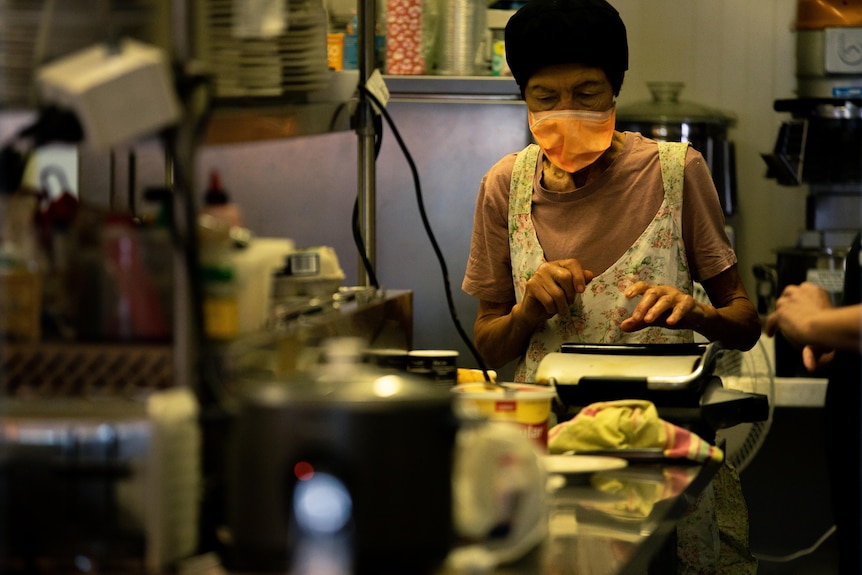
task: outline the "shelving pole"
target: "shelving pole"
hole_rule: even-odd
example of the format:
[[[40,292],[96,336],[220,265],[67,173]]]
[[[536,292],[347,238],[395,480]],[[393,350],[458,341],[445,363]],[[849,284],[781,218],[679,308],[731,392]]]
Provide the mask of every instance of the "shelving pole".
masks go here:
[[[175,381],[178,386],[196,386],[192,373],[199,351],[196,347],[196,333],[190,310],[191,291],[189,287],[191,278],[187,277],[184,259],[185,254],[174,253],[175,280],[174,285],[174,358]],[[177,62],[187,62],[191,56],[190,35],[193,0],[177,0],[170,3],[171,9],[169,16],[170,26],[172,59]],[[176,150],[188,172],[185,184],[191,188],[185,192],[191,194],[194,170],[193,165],[194,153],[193,144],[189,136],[189,118],[184,117],[177,132]],[[174,195],[173,212],[187,239],[195,230],[186,229],[184,216],[188,206]],[[176,179],[174,160],[166,154],[165,178],[166,186],[170,189],[175,189]]]
[[[372,269],[376,269],[376,207],[375,132],[371,102],[361,90],[355,116],[358,141],[358,189],[357,194],[360,229],[365,249],[365,255]],[[375,0],[357,0],[358,32],[358,68],[360,85],[364,86],[374,70],[375,62]],[[367,286],[371,284],[364,262],[360,257],[358,268],[358,285]]]

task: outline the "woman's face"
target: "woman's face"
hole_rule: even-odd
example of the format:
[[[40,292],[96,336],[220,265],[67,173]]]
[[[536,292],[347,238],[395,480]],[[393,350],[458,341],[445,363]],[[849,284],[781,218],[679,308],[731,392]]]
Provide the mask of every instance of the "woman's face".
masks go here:
[[[561,64],[543,67],[531,76],[523,93],[529,110],[533,112],[556,110],[577,110],[606,111],[613,105],[614,99],[613,89],[603,69],[579,64]]]

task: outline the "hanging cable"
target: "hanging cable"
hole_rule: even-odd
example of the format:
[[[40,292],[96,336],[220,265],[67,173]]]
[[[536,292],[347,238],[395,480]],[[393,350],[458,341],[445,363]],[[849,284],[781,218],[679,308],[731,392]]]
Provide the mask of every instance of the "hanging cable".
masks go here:
[[[204,298],[200,269],[200,253],[197,236],[198,224],[198,212],[188,170],[177,144],[179,134],[177,128],[170,128],[159,135],[168,157],[172,160],[173,178],[172,194],[182,203],[183,221],[181,230],[174,218],[170,218],[171,233],[176,249],[180,250],[189,290],[191,342],[202,354],[209,349],[205,335],[203,304]],[[193,147],[201,140],[211,115],[215,89],[212,77],[205,75],[190,76],[178,68],[175,73],[178,93],[190,101],[194,91],[202,86],[205,92],[203,106],[191,131],[191,143]],[[217,363],[195,353],[195,362],[190,371],[200,377],[195,388],[202,405],[221,410],[225,407],[223,378],[217,369]]]
[[[456,312],[452,295],[449,275],[444,256],[435,238],[426,214],[418,171],[414,161],[407,147],[389,114],[378,98],[363,85],[359,85],[358,89],[366,96],[372,100],[385,119],[402,151],[409,166],[412,174],[418,207],[424,228],[440,265],[449,312],[457,332],[470,351],[482,371],[487,382],[491,382],[491,378],[485,363],[481,357],[473,342],[462,326]]]

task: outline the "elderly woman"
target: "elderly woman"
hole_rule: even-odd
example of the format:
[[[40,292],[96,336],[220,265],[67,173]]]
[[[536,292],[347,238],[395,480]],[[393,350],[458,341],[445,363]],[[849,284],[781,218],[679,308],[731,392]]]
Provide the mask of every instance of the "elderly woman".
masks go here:
[[[640,134],[615,131],[615,105],[628,65],[626,29],[616,10],[603,0],[531,0],[510,19],[505,34],[507,61],[527,104],[530,129],[537,143],[501,159],[483,178],[477,199],[471,250],[462,289],[480,300],[474,328],[476,347],[490,367],[498,368],[518,357],[517,381],[533,381],[538,362],[565,341],[589,343],[655,343],[692,342],[694,331],[729,348],[749,350],[760,337],[760,320],[739,276],[736,256],[724,229],[724,218],[715,186],[701,153],[686,145],[663,145]],[[692,280],[702,283],[712,305],[701,303],[692,298]]]
[[[640,134],[615,131],[615,105],[628,65],[627,31],[617,11],[604,0],[529,0],[510,20],[505,31],[506,59],[525,101],[534,144],[500,159],[484,176],[478,193],[470,253],[462,289],[480,301],[474,328],[476,348],[490,367],[498,368],[517,358],[516,381],[533,382],[539,361],[549,352],[559,351],[563,342],[600,343],[692,343],[695,332],[730,349],[748,350],[756,344],[761,332],[760,320],[739,276],[736,256],[724,229],[724,217],[711,175],[701,153],[684,143],[659,143]],[[678,531],[680,573],[755,573],[757,563],[748,551],[747,513],[736,473],[725,465]],[[693,280],[702,283],[711,303],[693,299]]]

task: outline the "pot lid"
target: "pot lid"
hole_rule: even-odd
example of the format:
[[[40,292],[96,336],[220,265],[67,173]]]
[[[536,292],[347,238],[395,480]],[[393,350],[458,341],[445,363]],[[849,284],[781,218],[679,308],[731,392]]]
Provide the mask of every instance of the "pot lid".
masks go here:
[[[652,96],[652,100],[639,102],[626,106],[617,109],[617,119],[622,121],[637,122],[666,123],[713,123],[725,126],[733,125],[736,119],[734,115],[699,104],[683,100],[679,97],[685,85],[683,82],[646,82]]]

